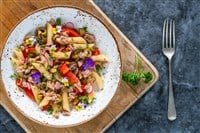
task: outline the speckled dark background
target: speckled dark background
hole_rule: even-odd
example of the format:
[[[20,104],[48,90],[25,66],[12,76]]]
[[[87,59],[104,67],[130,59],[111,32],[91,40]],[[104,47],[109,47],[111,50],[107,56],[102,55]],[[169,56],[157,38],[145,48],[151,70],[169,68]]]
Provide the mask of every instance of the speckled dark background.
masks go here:
[[[133,106],[109,128],[106,132],[111,133],[187,133],[200,133],[200,1],[198,0],[93,0],[108,16],[119,28],[136,46],[155,66],[158,70],[160,75],[159,81]],[[167,100],[168,92],[167,85],[168,81],[167,70],[168,72],[167,60],[163,55],[161,49],[162,29],[164,18],[172,18],[176,20],[176,53],[173,59],[172,65],[173,77],[173,83],[175,99],[177,111],[177,119],[172,122],[167,120]],[[2,133],[6,132],[11,133],[13,132],[18,133],[24,132],[20,127],[8,114],[1,106],[0,109],[0,132]]]

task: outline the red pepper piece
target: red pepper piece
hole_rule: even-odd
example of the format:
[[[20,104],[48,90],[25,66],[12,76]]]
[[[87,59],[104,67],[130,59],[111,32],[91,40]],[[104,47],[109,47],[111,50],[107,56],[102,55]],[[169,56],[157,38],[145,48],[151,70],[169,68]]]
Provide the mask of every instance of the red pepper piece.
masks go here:
[[[22,84],[22,81],[20,79],[16,79],[16,85],[22,89],[23,90],[24,90],[26,94],[30,99],[34,100],[34,96],[32,90],[27,88],[28,87],[24,87]]]
[[[72,29],[64,27],[62,28],[62,32],[66,32],[69,36],[70,37],[80,37],[80,34],[74,29]]]
[[[62,63],[59,67],[59,72],[60,72],[62,76],[66,75],[66,74],[69,70],[69,68],[66,63]]]
[[[73,72],[69,71],[64,75],[67,77],[67,78],[69,82],[70,83],[74,83],[72,84],[80,82],[78,78]]]
[[[35,99],[33,94],[32,90],[27,88],[23,88],[23,89],[28,97],[33,100]]]
[[[86,90],[85,89],[85,85],[81,85],[81,88],[82,92],[80,92],[80,90],[78,88],[74,87],[74,91],[76,94],[77,95],[84,95]]]
[[[93,52],[92,50],[92,55],[99,55],[100,53],[100,51],[97,47]]]
[[[16,85],[21,88],[22,86],[21,87],[22,83],[20,79],[16,79]]]
[[[43,112],[44,110],[48,110],[51,106],[49,103],[48,104],[42,107]]]
[[[30,53],[35,53],[35,48],[33,47],[28,47],[26,48],[22,51],[24,58],[27,58]]]

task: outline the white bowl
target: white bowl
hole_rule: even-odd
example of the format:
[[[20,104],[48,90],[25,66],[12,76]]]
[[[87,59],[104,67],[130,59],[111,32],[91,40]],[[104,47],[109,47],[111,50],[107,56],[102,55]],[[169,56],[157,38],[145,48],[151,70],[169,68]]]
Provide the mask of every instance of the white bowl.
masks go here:
[[[90,120],[96,116],[105,109],[111,100],[115,93],[117,89],[119,80],[120,80],[121,66],[120,57],[117,44],[114,38],[102,22],[93,15],[79,9],[70,7],[50,7],[35,12],[26,17],[20,22],[16,26],[12,31],[8,37],[3,50],[1,62],[1,70],[3,83],[7,93],[11,100],[19,111],[27,117],[35,121],[45,125],[59,127],[67,127],[77,125],[86,122]],[[22,92],[18,89],[16,85],[14,80],[9,77],[14,73],[13,67],[10,61],[10,57],[11,57],[13,53],[13,49],[22,43],[24,38],[26,34],[34,32],[37,27],[43,26],[52,18],[58,18],[58,17],[62,19],[62,22],[73,22],[76,28],[87,26],[90,33],[94,34],[97,40],[97,45],[100,49],[102,53],[108,57],[109,61],[108,65],[103,72],[103,77],[104,83],[103,90],[98,92],[95,94],[96,100],[94,103],[84,110],[79,111],[73,110],[72,111],[70,116],[66,116],[60,115],[59,119],[56,119],[51,115],[47,112],[40,110],[36,103],[32,101]]]

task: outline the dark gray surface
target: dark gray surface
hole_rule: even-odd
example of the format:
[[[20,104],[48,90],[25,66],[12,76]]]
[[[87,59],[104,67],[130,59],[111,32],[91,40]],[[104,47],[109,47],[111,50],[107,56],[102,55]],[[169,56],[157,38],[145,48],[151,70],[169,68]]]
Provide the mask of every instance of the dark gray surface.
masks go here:
[[[109,133],[139,133],[137,132],[146,133],[200,133],[200,52],[200,2],[196,0],[139,0],[93,0],[108,16],[119,28],[136,46],[155,66],[158,70],[160,75],[159,81],[135,104],[106,131]],[[161,48],[162,28],[164,19],[168,17],[176,19],[176,53],[173,59],[172,69],[173,73],[173,82],[174,92],[177,110],[177,119],[172,122],[167,120],[167,101],[168,91],[167,87],[168,79],[167,73],[168,69],[167,64],[167,59],[162,55]],[[0,110],[0,132],[24,132],[16,123],[1,107]]]

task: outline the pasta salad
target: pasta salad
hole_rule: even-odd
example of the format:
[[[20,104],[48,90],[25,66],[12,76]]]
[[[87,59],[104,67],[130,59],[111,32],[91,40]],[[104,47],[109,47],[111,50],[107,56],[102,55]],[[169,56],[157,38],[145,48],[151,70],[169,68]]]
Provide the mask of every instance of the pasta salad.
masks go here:
[[[15,78],[16,84],[29,98],[36,102],[40,109],[44,111],[47,111],[51,114],[56,118],[59,118],[59,113],[62,113],[64,115],[70,115],[70,111],[73,109],[79,111],[86,108],[89,104],[93,103],[95,99],[94,95],[97,90],[103,89],[103,80],[99,72],[105,65],[108,61],[107,57],[101,53],[96,44],[96,40],[95,36],[87,31],[87,27],[76,29],[74,28],[74,24],[71,22],[61,24],[61,19],[57,18],[56,20],[53,19],[47,22],[45,26],[37,28],[34,35],[29,35],[25,36],[23,43],[14,49],[11,61],[14,67],[15,73],[11,76]]]

